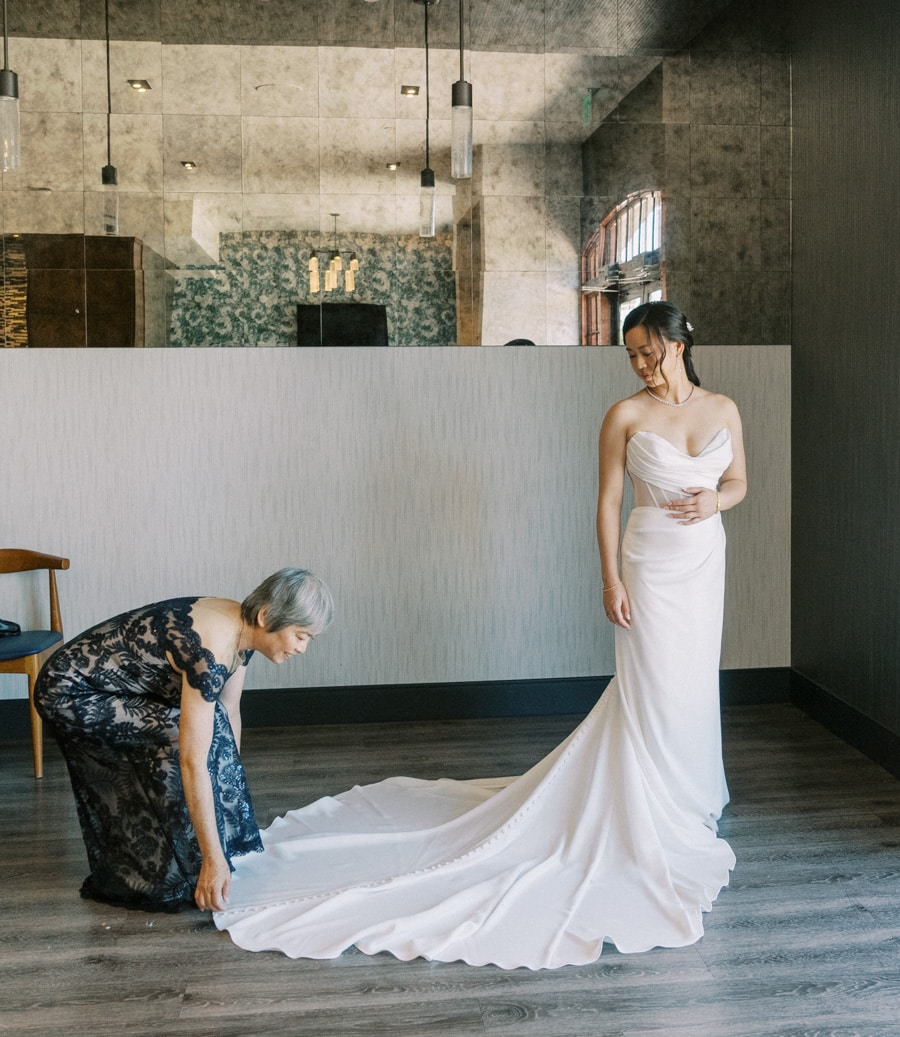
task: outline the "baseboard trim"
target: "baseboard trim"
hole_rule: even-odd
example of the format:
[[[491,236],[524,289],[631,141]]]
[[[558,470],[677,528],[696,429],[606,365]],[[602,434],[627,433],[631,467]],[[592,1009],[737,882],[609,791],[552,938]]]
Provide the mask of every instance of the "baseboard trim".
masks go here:
[[[245,691],[242,706],[244,727],[287,726],[319,724],[475,719],[492,717],[585,714],[592,708],[610,680],[610,676],[547,680],[528,680],[364,686],[303,689]]]
[[[900,737],[857,710],[799,672],[791,670],[791,702],[827,729],[877,763],[894,776],[900,778]]]
[[[723,707],[750,705],[760,705],[790,702],[791,672],[789,667],[769,667],[720,670],[720,700]]]
[[[610,676],[549,679],[311,688],[247,690],[243,695],[242,714],[244,728],[281,727],[326,724],[466,719],[513,716],[584,715],[591,709],[609,682]],[[724,706],[761,704],[790,701],[791,678],[789,668],[724,669],[720,674],[721,699]],[[0,701],[0,737],[16,739],[29,737],[27,709],[23,699]]]
[[[242,707],[243,723],[246,728],[282,727],[327,724],[492,718],[511,716],[586,715],[609,683],[610,676],[553,679],[255,690],[245,692]],[[720,676],[722,707],[791,703],[895,776],[900,777],[900,738],[800,673],[787,667],[722,670]],[[24,699],[0,700],[0,740],[25,740],[30,738],[27,704]]]
[[[245,692],[242,714],[245,727],[288,726],[314,724],[493,718],[511,716],[584,715],[592,708],[612,678],[607,676],[552,679],[367,686],[311,689],[261,690]],[[747,705],[790,701],[790,673],[787,667],[720,671],[720,686],[723,705]]]

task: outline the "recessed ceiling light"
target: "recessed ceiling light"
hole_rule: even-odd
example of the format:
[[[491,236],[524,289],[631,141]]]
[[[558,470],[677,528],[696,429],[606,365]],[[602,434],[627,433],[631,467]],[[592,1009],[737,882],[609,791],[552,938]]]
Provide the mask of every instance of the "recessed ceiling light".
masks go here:
[[[417,96],[420,89],[418,85],[401,85],[401,94],[405,96]]]
[[[142,79],[128,79],[127,81],[134,90],[138,92],[145,92],[152,89],[149,81]]]
[[[400,162],[389,162],[386,164],[386,168],[393,171],[398,169],[400,165]]]
[[[196,163],[190,160],[186,160],[181,162],[182,166],[187,170],[193,170],[197,168]]]

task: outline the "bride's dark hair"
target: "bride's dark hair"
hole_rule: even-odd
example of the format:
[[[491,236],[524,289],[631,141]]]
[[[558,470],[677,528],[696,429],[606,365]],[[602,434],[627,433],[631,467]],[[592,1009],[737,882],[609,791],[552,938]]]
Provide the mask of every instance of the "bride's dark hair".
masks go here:
[[[679,308],[668,302],[658,301],[639,305],[628,313],[623,324],[623,336],[636,327],[646,327],[659,341],[662,351],[660,362],[666,354],[666,341],[679,342],[683,344],[683,359],[687,376],[690,382],[697,386],[701,384],[693,365],[691,354],[693,343],[693,328]]]

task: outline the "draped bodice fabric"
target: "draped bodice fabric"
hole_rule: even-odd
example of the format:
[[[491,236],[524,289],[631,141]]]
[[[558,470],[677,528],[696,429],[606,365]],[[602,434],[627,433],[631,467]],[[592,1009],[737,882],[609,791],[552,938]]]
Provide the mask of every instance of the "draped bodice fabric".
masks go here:
[[[661,435],[649,431],[639,430],[629,439],[626,449],[626,467],[634,488],[636,506],[664,507],[668,501],[686,496],[684,489],[689,486],[698,486],[715,490],[720,477],[733,459],[730,431],[724,426],[697,456],[682,451]]]

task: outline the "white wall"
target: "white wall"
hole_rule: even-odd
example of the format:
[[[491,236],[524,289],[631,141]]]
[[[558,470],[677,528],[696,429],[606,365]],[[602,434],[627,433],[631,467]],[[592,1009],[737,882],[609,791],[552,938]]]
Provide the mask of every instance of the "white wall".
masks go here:
[[[72,568],[58,576],[67,635],[127,608],[168,596],[202,594],[242,597],[269,573],[286,564],[312,567],[330,582],[337,602],[336,622],[306,656],[279,667],[258,659],[250,669],[248,687],[276,688],[586,676],[613,672],[612,637],[601,608],[594,524],[597,431],[608,404],[637,388],[621,349],[310,349],[0,351],[0,441],[2,449],[0,544],[68,555]],[[789,351],[787,347],[707,347],[696,351],[701,379],[738,399],[747,426],[751,498],[725,519],[731,548],[724,667],[789,666]],[[0,576],[0,617],[33,620],[29,596],[45,589],[30,577]],[[24,683],[9,677],[0,688],[5,697],[24,695]]]

